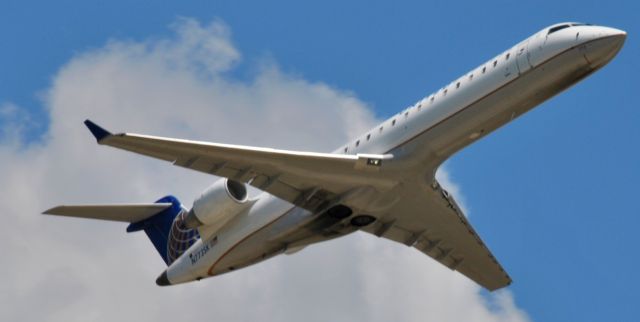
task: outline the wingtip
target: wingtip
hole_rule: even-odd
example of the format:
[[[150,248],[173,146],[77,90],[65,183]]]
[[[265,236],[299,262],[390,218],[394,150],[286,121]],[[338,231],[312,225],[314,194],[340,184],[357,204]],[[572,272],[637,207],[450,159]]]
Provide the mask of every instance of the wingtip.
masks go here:
[[[89,130],[99,143],[102,139],[112,135],[111,133],[93,122],[88,119],[84,121],[84,123]]]
[[[46,215],[52,215],[56,214],[56,209],[57,211],[60,207],[61,206],[56,206],[51,208],[50,208],[42,212],[41,214]]]

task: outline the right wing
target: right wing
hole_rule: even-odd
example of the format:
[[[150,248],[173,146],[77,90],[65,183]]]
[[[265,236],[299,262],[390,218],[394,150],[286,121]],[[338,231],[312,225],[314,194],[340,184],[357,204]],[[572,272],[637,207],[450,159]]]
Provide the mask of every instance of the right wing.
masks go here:
[[[154,203],[150,204],[123,204],[101,205],[67,205],[59,206],[46,210],[43,214],[73,217],[96,219],[134,223],[141,221],[150,217],[172,206],[172,203]]]

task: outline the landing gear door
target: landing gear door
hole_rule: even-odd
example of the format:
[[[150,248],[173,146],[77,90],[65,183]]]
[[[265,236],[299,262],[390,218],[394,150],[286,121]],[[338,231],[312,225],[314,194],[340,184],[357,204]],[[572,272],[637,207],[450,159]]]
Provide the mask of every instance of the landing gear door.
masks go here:
[[[532,68],[529,58],[530,58],[530,55],[528,47],[529,40],[527,39],[516,46],[516,58],[519,74],[523,74]]]

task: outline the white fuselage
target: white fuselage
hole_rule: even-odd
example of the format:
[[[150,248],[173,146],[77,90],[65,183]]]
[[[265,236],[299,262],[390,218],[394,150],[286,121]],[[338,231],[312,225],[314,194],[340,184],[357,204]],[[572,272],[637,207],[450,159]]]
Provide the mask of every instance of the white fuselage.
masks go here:
[[[423,180],[431,178],[440,164],[454,153],[581,80],[610,61],[620,49],[626,34],[622,31],[606,27],[566,23],[553,26],[544,29],[467,73],[338,149],[333,153],[354,154],[393,154],[393,160],[380,171],[396,171],[401,180]],[[307,245],[349,233],[358,229],[349,229],[338,235],[323,235],[314,230],[323,228],[319,216],[266,193],[258,196],[254,204],[213,237],[196,242],[187,252],[168,267],[166,273],[171,284],[182,283],[223,273],[255,263],[283,252],[293,252]],[[358,211],[368,212],[364,204]]]

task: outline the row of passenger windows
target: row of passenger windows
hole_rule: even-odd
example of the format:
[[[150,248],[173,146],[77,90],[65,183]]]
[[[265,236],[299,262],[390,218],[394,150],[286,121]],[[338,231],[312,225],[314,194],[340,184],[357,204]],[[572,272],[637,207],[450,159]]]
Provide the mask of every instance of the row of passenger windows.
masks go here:
[[[432,105],[435,99],[436,94],[431,94],[429,98],[429,103]],[[442,89],[443,96],[446,96],[448,92],[448,86]],[[474,79],[474,73],[470,73],[468,76],[468,80],[471,81]],[[481,68],[481,73],[484,74],[486,73],[487,69],[486,65]],[[498,59],[495,59],[492,64],[494,69],[498,64]],[[416,107],[419,112],[422,108],[422,100]],[[405,118],[408,118],[410,110],[410,108],[404,112]],[[391,122],[391,126],[396,126],[396,120],[394,117]],[[369,141],[371,138],[371,133],[366,134],[366,141]],[[343,149],[344,153],[347,153],[349,150],[349,146],[345,146]],[[461,87],[461,81],[458,81],[455,88],[458,89]],[[510,59],[510,53],[505,54],[505,61]],[[356,148],[360,146],[360,140],[356,140],[355,145]],[[384,129],[384,126],[380,126],[378,132],[382,133]]]

